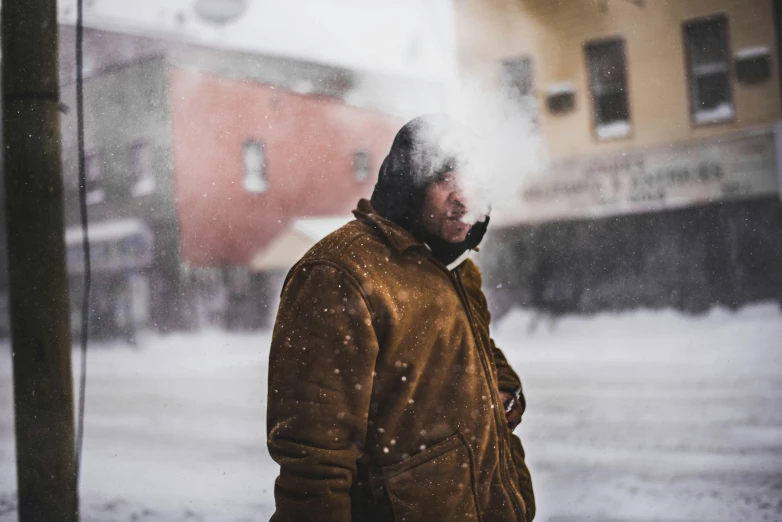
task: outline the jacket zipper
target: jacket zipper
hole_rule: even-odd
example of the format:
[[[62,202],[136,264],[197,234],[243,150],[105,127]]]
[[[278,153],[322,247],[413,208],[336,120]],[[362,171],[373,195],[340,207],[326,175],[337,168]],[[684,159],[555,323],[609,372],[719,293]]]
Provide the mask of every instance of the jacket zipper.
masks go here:
[[[497,402],[498,397],[493,396],[499,392],[496,390],[492,390],[493,381],[490,367],[485,348],[475,330],[474,321],[470,308],[468,299],[464,290],[458,270],[454,269],[453,271],[449,271],[452,280],[456,288],[461,300],[469,321],[474,340],[478,346],[480,357],[484,372],[490,387],[490,393],[495,404],[493,408],[495,421],[499,440],[500,474],[501,479],[506,491],[510,490],[513,505],[517,515],[522,520],[526,520],[526,513],[519,504],[516,495],[521,495],[514,487],[508,483],[508,474],[506,458],[507,445],[506,436],[504,430],[505,426],[502,421],[504,421],[504,409],[496,405],[502,405],[502,401]],[[499,413],[503,414],[503,420],[498,417]]]

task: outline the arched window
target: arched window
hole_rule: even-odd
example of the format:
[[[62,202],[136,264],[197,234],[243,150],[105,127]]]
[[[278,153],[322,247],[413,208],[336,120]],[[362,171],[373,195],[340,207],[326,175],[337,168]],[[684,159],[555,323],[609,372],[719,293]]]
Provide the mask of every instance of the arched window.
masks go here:
[[[244,187],[248,192],[257,193],[261,193],[267,191],[267,183],[265,171],[265,157],[262,143],[256,140],[249,140],[244,143],[244,162],[245,170]]]

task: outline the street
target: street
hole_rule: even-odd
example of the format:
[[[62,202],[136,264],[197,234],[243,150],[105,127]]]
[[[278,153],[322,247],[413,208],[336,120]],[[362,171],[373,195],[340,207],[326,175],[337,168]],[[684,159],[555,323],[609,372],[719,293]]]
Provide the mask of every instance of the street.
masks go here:
[[[544,321],[532,332],[529,312],[513,311],[496,324],[494,337],[522,377],[529,406],[518,432],[525,445],[537,495],[538,520],[553,522],[655,522],[782,521],[782,332],[782,316],[776,304],[762,304],[734,313],[718,309],[698,319],[666,311],[563,319],[552,325]],[[269,333],[239,334],[210,330],[199,333],[141,337],[138,349],[122,344],[92,344],[89,356],[84,454],[81,494],[83,521],[266,521],[273,511],[273,482],[277,469],[265,452],[265,384]],[[6,342],[0,356],[0,522],[15,521],[11,356]]]

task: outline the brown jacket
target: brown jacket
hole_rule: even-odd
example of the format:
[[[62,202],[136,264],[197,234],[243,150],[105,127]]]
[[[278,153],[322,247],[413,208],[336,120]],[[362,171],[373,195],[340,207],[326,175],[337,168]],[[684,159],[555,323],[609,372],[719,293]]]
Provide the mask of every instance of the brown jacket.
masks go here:
[[[269,453],[282,468],[275,485],[276,511],[273,522],[314,521],[342,522],[531,521],[535,510],[531,482],[520,441],[507,427],[498,389],[511,390],[521,383],[489,336],[490,318],[477,266],[469,259],[451,271],[432,257],[427,248],[406,231],[376,214],[366,200],[361,200],[354,220],[319,243],[291,270],[286,281],[275,326],[270,357],[267,427]]]

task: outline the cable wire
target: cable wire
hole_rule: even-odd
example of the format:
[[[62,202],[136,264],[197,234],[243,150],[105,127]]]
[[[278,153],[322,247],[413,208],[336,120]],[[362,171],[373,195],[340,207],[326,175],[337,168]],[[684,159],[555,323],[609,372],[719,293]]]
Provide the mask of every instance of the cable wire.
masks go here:
[[[84,280],[80,337],[81,357],[77,419],[76,446],[76,489],[78,493],[81,468],[84,429],[84,417],[86,384],[87,352],[89,328],[89,304],[91,285],[91,267],[90,248],[88,231],[87,192],[85,166],[84,107],[83,70],[83,0],[76,0],[77,4],[76,33],[76,116],[77,120],[78,150],[79,205],[81,221],[84,270]]]

